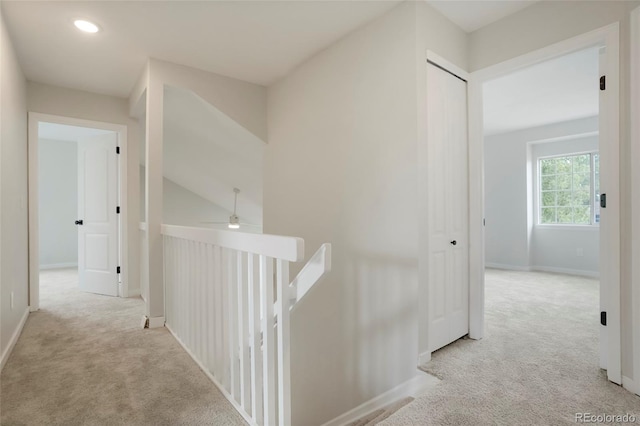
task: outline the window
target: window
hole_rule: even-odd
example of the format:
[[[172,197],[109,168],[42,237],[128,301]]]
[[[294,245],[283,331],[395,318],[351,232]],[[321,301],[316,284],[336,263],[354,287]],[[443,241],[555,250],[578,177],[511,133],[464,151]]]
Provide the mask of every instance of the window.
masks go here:
[[[547,224],[597,225],[600,221],[599,190],[599,156],[597,152],[542,158],[538,159],[539,193],[539,207],[538,224]]]

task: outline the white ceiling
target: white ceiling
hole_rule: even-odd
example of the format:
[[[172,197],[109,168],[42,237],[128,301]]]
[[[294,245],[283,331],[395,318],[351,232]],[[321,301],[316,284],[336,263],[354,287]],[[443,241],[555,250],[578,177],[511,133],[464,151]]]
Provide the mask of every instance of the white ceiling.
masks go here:
[[[446,0],[427,0],[428,3],[438,10],[465,31],[469,33],[519,11],[539,1],[540,0],[513,0],[491,1],[480,0],[470,1]]]
[[[599,48],[594,47],[532,66],[484,84],[484,126],[486,135],[502,133],[597,115],[599,111]]]
[[[40,122],[38,128],[38,135],[39,139],[46,139],[64,141],[77,141],[82,138],[101,135],[111,133],[114,131],[82,127],[58,124],[54,123]]]
[[[140,74],[148,56],[264,85],[268,85],[286,74],[295,66],[356,28],[392,9],[400,0],[370,1],[90,1],[17,1],[3,0],[0,5],[27,79],[53,85],[127,97]],[[98,34],[83,34],[71,24],[77,17],[92,20],[103,29]]]
[[[402,0],[385,0],[223,1],[36,1],[2,0],[0,4],[24,71],[29,80],[60,86],[124,97],[129,95],[148,58],[152,57],[267,86],[284,76],[297,65],[358,27],[385,13]],[[495,21],[530,5],[535,1],[442,1],[427,1],[460,27],[469,32]],[[103,30],[96,34],[82,34],[71,23],[79,17],[96,22]]]
[[[234,196],[233,187],[241,189],[238,199],[237,213],[243,222],[262,225],[262,180],[264,143],[258,138],[207,102],[188,90],[166,86],[164,100],[164,176],[170,180],[229,211],[233,211]]]

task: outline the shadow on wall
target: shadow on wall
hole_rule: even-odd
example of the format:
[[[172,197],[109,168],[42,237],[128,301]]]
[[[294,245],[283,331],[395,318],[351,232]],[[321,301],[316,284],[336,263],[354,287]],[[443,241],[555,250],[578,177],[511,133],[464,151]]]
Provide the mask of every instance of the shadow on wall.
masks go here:
[[[312,297],[315,303],[302,304],[292,318],[293,416],[295,424],[321,424],[413,377],[417,367],[418,341],[418,276],[416,259],[391,257],[381,254],[363,253],[354,251],[347,253],[333,245],[334,257],[341,257],[346,260],[330,273],[325,281],[320,282]],[[313,353],[325,353],[322,365],[309,365],[308,360]]]

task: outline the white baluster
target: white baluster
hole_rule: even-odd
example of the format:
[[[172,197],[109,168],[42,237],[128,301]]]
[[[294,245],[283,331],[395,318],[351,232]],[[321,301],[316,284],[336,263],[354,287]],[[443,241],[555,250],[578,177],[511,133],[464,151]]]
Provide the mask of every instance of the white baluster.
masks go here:
[[[189,304],[188,308],[189,316],[189,335],[190,343],[189,347],[194,355],[198,353],[197,331],[196,318],[197,281],[196,278],[197,274],[196,270],[195,249],[195,242],[189,241],[187,254],[189,262]]]
[[[181,317],[183,331],[182,335],[186,346],[190,348],[189,333],[189,308],[188,310],[189,302],[189,277],[188,240],[183,239],[181,248],[183,267],[183,280],[181,285],[182,291],[182,296],[184,301],[182,305],[183,306],[182,319]]]
[[[237,253],[233,250],[228,250],[227,263],[226,261],[227,273],[227,292],[228,297],[227,301],[228,323],[228,360],[230,385],[229,390],[233,398],[237,401],[239,397],[237,390],[237,356],[238,340],[237,317],[237,266],[236,268]]]
[[[263,424],[263,387],[261,337],[260,310],[260,282],[259,263],[256,255],[249,253],[247,265],[248,279],[249,328],[250,336],[251,364],[251,408],[252,419],[258,424]]]
[[[229,313],[228,308],[228,252],[227,248],[221,248],[221,279],[220,283],[221,293],[221,302],[220,307],[222,314],[222,333],[223,337],[222,342],[222,351],[221,355],[222,367],[222,383],[226,391],[230,393],[230,375],[228,358],[229,350],[229,340],[230,342],[228,317]]]
[[[277,314],[278,362],[278,420],[280,426],[291,426],[291,395],[290,391],[291,387],[290,374],[290,307],[289,284],[289,262],[279,259],[277,261],[277,288],[278,310]]]
[[[187,344],[186,337],[186,331],[187,331],[185,323],[186,317],[186,262],[185,251],[186,241],[180,238],[179,243],[180,272],[180,280],[178,285],[180,297],[180,306],[181,308],[179,314],[178,334],[180,338],[185,345]]]
[[[260,257],[260,285],[262,304],[262,327],[261,327],[263,338],[263,372],[264,380],[263,384],[264,412],[264,422],[265,426],[270,426],[275,425],[276,417],[276,392],[275,357],[274,312],[273,306],[274,302],[273,273],[273,259],[262,255]]]
[[[200,347],[199,358],[202,364],[206,366],[207,346],[207,342],[206,315],[207,311],[206,298],[206,268],[205,244],[201,243],[198,243],[197,265],[198,267],[198,286],[199,290],[198,295],[198,309],[199,313],[198,318]]]
[[[248,332],[247,289],[246,254],[239,251],[237,261],[237,294],[238,310],[239,362],[240,403],[243,409],[247,411],[250,399],[249,390],[250,392],[250,371],[248,353],[248,344],[249,336]]]
[[[223,339],[223,331],[222,324],[223,318],[222,313],[221,280],[221,250],[219,246],[214,246],[214,257],[213,261],[214,269],[214,276],[215,306],[215,328],[216,332],[215,357],[215,376],[221,385],[223,381],[222,357]]]
[[[211,374],[215,375],[214,369],[215,363],[215,340],[216,336],[215,321],[215,306],[213,274],[213,246],[207,243],[206,248],[206,276],[207,298],[207,319],[208,353],[207,359],[208,361],[208,369]]]

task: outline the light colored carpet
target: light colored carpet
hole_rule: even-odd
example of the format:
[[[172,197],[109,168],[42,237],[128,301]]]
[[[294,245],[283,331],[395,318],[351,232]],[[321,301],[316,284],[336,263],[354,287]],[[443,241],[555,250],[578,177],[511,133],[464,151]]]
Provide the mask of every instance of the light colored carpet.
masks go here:
[[[442,379],[435,388],[394,414],[379,425],[563,425],[576,424],[575,413],[614,414],[634,413],[640,424],[640,398],[606,380],[606,373],[598,368],[599,311],[598,306],[598,282],[591,279],[555,274],[515,272],[488,270],[486,276],[486,332],[483,340],[460,340],[436,352],[424,370]]]
[[[407,397],[393,403],[382,409],[376,410],[357,420],[348,424],[347,426],[373,426],[377,425],[414,400],[414,397]]]
[[[244,425],[244,420],[184,351],[166,329],[143,330],[140,325],[143,312],[142,299],[123,299],[84,293],[77,290],[77,272],[70,270],[45,271],[41,276],[41,310],[30,315],[21,337],[0,376],[1,425]]]

